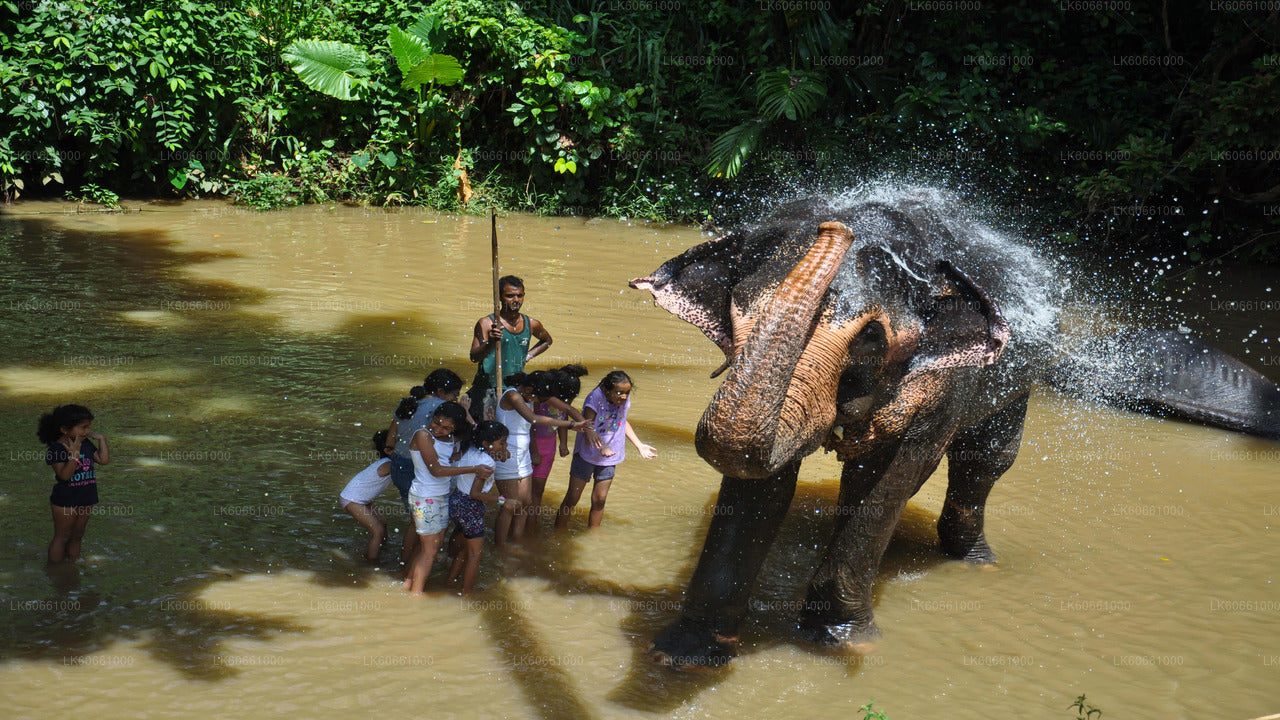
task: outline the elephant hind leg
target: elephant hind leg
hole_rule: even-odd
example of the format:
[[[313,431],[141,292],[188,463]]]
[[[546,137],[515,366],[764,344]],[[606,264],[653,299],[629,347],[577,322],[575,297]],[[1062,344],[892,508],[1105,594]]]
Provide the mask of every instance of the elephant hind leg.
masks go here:
[[[937,525],[941,547],[944,554],[976,564],[990,564],[995,562],[995,556],[988,545],[984,533],[985,506],[989,494],[996,481],[1013,465],[1019,450],[1029,395],[1024,395],[982,423],[959,432],[948,449],[948,486],[945,503]]]

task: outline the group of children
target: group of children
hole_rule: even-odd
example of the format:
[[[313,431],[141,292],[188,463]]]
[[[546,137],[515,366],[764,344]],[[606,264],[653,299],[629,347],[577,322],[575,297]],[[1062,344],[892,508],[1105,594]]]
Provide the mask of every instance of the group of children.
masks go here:
[[[615,467],[625,458],[625,443],[629,438],[644,458],[654,458],[655,450],[639,440],[627,419],[633,382],[624,371],[610,371],[588,395],[580,412],[573,404],[587,370],[576,364],[564,368],[507,375],[492,420],[475,418],[480,413],[461,392],[462,378],[445,368],[434,371],[399,404],[390,427],[375,434],[372,441],[380,458],[356,475],[339,494],[342,508],[371,532],[366,558],[376,562],[386,535],[387,524],[371,503],[390,484],[395,484],[415,531],[406,533],[400,556],[406,567],[404,589],[421,594],[450,523],[457,529],[449,546],[453,561],[447,581],[461,580],[464,595],[473,591],[482,553],[487,505],[499,506],[494,532],[495,546],[502,547],[537,531],[542,498],[556,454],[569,456],[568,431],[576,431],[568,490],[557,512],[555,528],[565,528],[588,480],[594,481],[588,527],[599,527]]]
[[[495,545],[502,547],[537,531],[544,491],[556,457],[570,455],[569,430],[578,433],[572,449],[568,488],[553,521],[556,529],[565,529],[588,481],[594,481],[588,527],[599,527],[616,466],[623,461],[628,438],[645,459],[655,457],[654,448],[640,441],[627,419],[633,382],[624,371],[611,371],[587,395],[580,410],[574,407],[586,369],[578,365],[507,376],[492,419],[477,420],[457,374],[444,368],[434,371],[397,406],[390,428],[376,432],[371,440],[378,459],[355,475],[340,493],[340,507],[371,532],[365,557],[376,562],[387,536],[387,523],[372,502],[391,484],[395,484],[415,531],[406,533],[400,556],[406,568],[404,588],[421,594],[449,524],[456,525],[449,582],[461,578],[464,595],[474,589],[486,532],[486,506],[499,505],[494,534]],[[95,466],[110,462],[107,437],[90,429],[94,416],[84,405],[60,405],[41,417],[36,435],[46,446],[46,462],[53,469],[55,482],[50,498],[54,529],[47,556],[51,563],[77,559],[90,514],[98,501]]]

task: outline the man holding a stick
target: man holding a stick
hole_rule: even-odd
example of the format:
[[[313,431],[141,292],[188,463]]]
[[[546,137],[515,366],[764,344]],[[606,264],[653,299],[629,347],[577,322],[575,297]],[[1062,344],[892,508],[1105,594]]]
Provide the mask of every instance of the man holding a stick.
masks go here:
[[[486,392],[494,387],[496,349],[501,342],[501,366],[504,377],[522,371],[528,361],[544,352],[552,343],[552,338],[540,321],[520,313],[525,297],[525,289],[522,279],[512,274],[500,278],[498,283],[501,302],[501,312],[497,314],[499,323],[494,322],[494,315],[483,316],[475,324],[469,359],[479,365],[472,387],[468,392],[472,399],[472,408],[483,408]],[[530,338],[537,338],[537,343],[530,347]]]

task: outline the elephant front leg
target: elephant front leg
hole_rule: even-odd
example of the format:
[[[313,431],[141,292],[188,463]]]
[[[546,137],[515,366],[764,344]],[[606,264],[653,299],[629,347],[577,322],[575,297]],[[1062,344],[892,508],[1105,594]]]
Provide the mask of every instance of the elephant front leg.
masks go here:
[[[733,656],[739,627],[747,615],[749,598],[761,567],[793,498],[799,465],[798,461],[776,475],[762,479],[724,478],[706,540],[696,569],[687,590],[681,619],[657,634],[649,655],[656,662],[675,667],[714,667],[724,665]]]
[[[798,627],[801,637],[818,644],[855,646],[870,642],[879,636],[872,607],[872,590],[881,561],[908,500],[938,465],[945,442],[939,441],[926,444],[903,444],[846,464],[843,472],[837,519],[831,544],[811,581],[804,609]]]
[[[949,469],[946,499],[937,526],[942,552],[950,557],[981,565],[992,565],[996,559],[986,540],[984,530],[985,508],[988,496],[995,483],[1014,463],[1019,449],[1029,395],[1025,395],[980,424],[959,433],[947,451]]]

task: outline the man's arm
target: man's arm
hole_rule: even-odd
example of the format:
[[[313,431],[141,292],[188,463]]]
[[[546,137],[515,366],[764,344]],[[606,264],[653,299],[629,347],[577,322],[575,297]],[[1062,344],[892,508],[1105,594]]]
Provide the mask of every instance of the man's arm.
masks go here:
[[[526,363],[547,350],[551,345],[553,341],[549,333],[541,323],[537,319],[530,318],[531,333],[538,341],[534,346],[529,349],[525,359]]]
[[[474,328],[472,345],[470,351],[470,360],[474,363],[479,363],[489,354],[495,343],[501,340],[501,329],[494,325],[491,317],[485,316],[479,319]],[[493,337],[496,333],[497,337]]]

